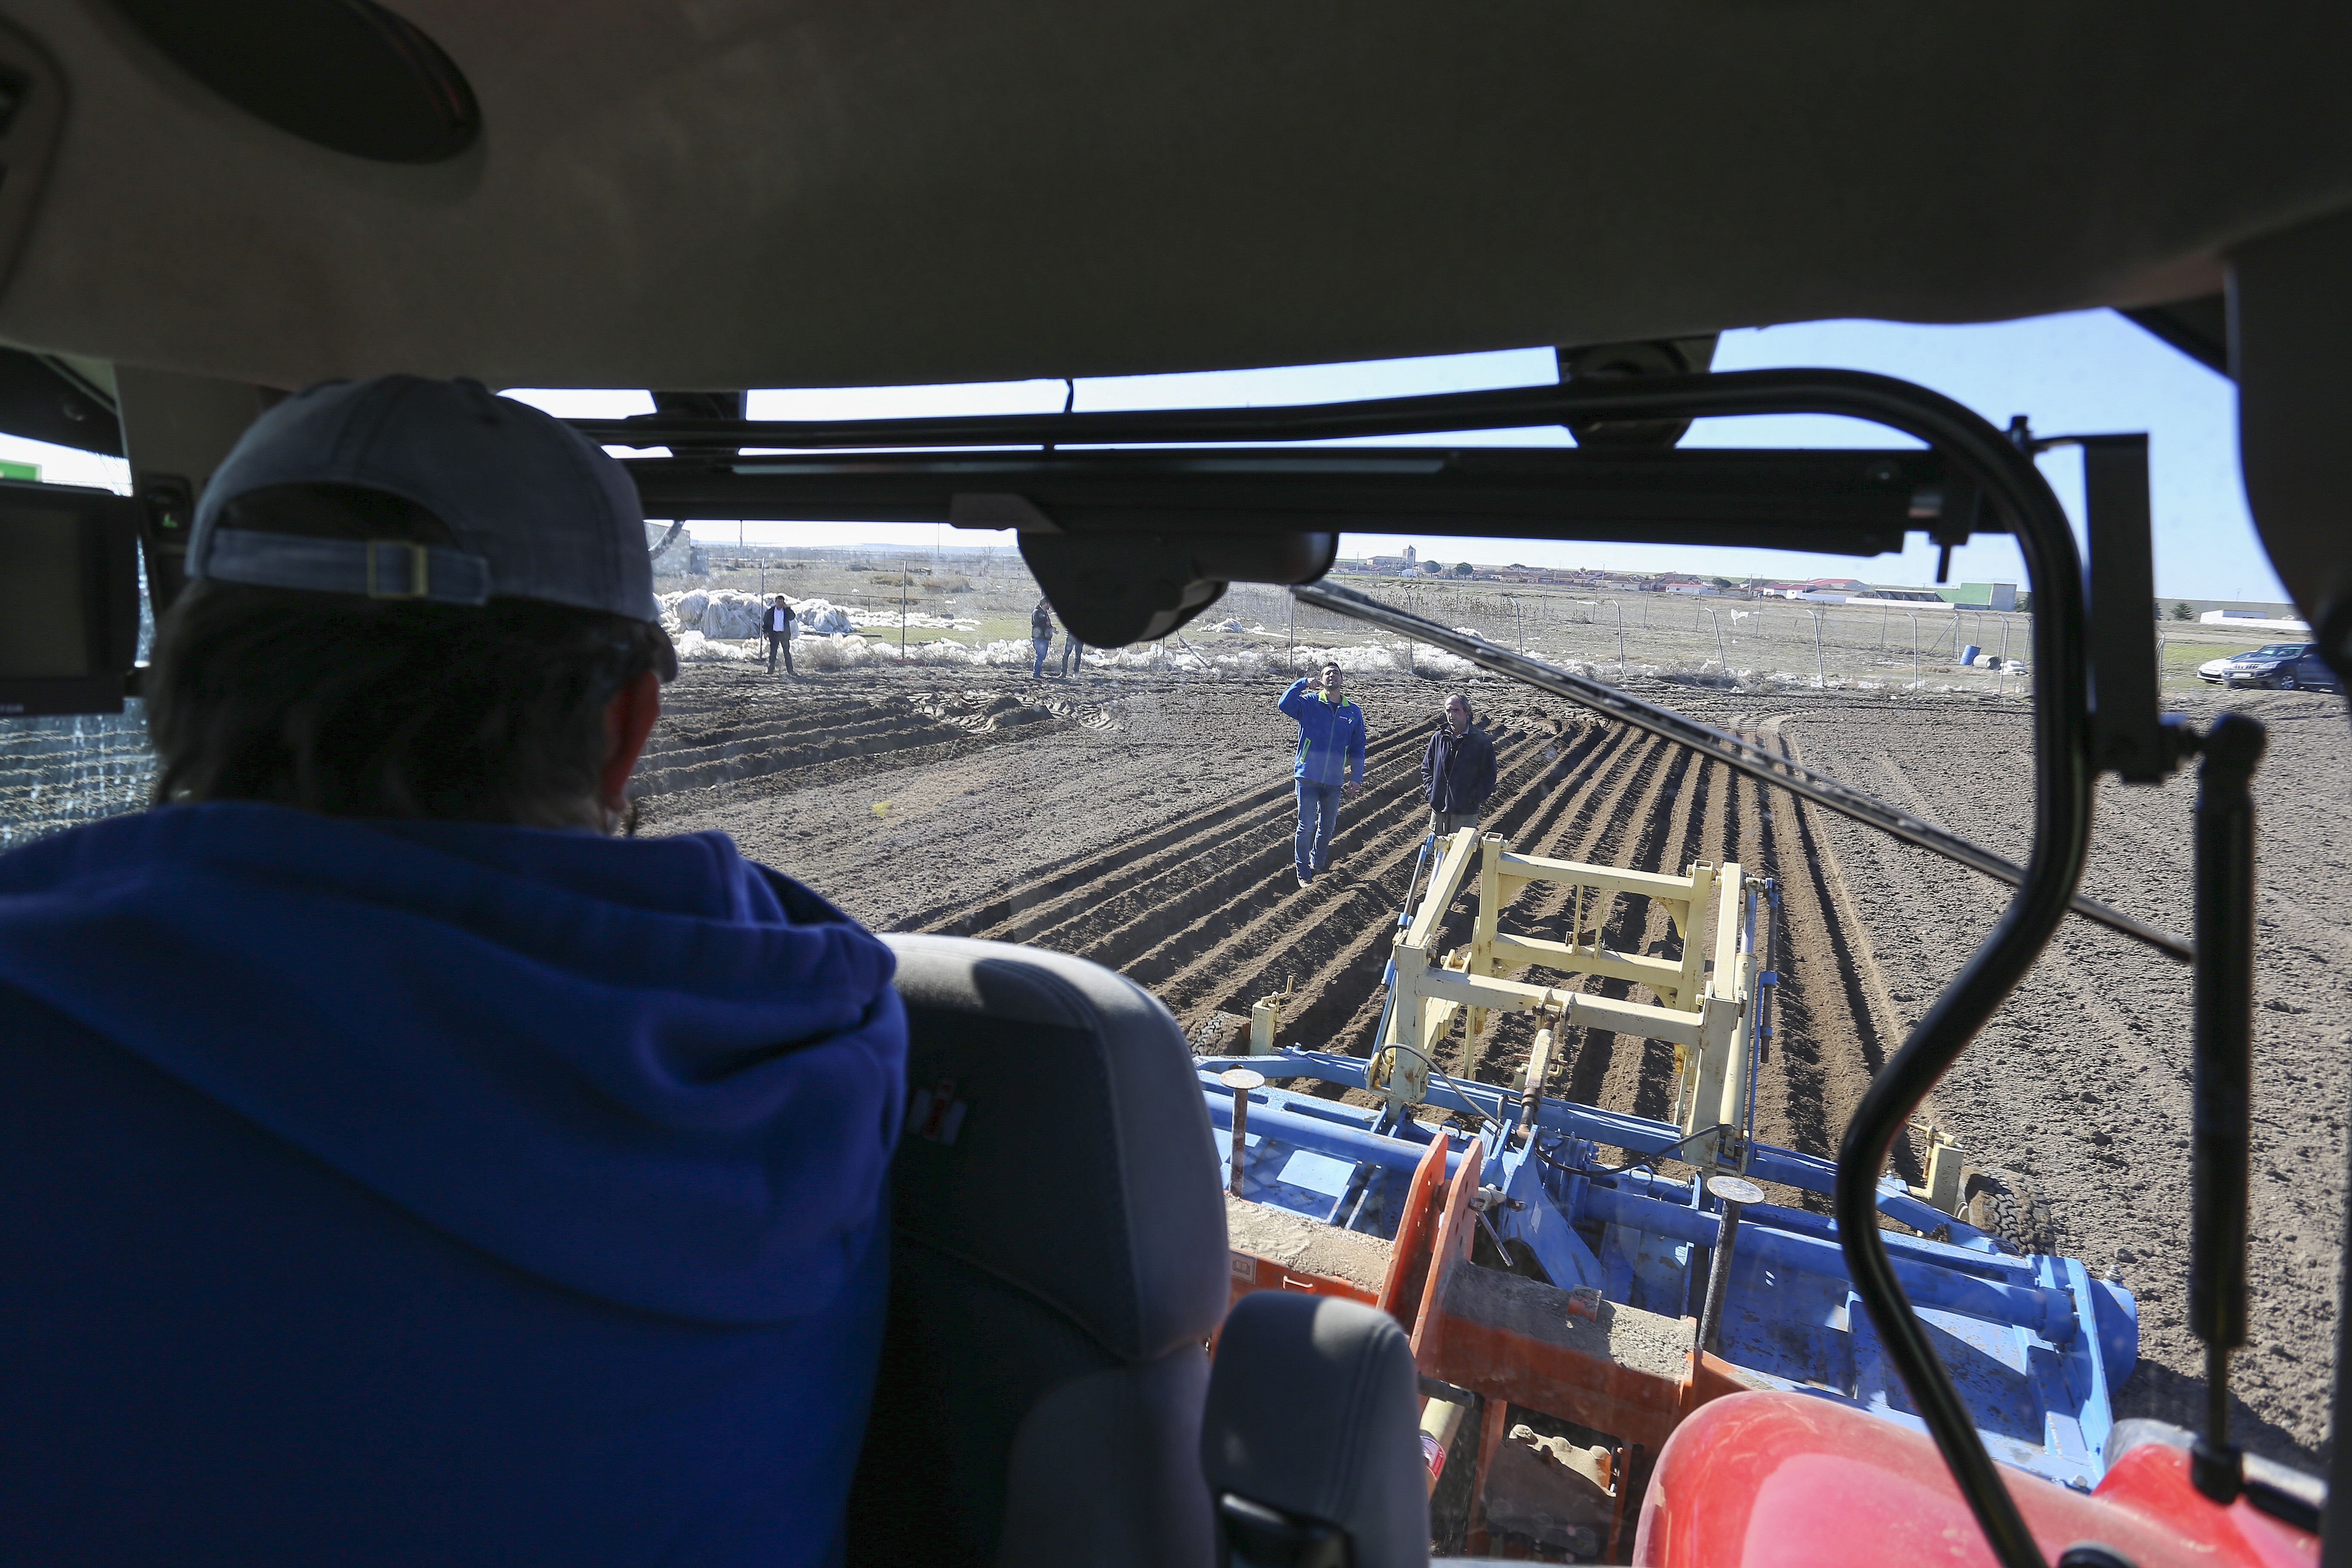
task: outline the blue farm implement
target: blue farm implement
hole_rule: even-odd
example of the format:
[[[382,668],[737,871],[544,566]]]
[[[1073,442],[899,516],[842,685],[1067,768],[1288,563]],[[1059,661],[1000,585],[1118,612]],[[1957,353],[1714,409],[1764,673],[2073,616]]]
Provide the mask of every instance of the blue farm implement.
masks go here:
[[[1494,1527],[1585,1555],[1622,1547],[1625,1511],[1668,1434],[1703,1403],[1742,1389],[1788,1391],[1924,1430],[1852,1284],[1827,1204],[1836,1174],[1831,1162],[1756,1140],[1754,1088],[1777,978],[1764,964],[1776,889],[1732,866],[1693,865],[1679,878],[1520,856],[1466,829],[1438,844],[1428,888],[1401,921],[1383,1023],[1369,1058],[1294,1048],[1269,1051],[1271,1027],[1254,1030],[1254,1054],[1198,1064],[1227,1178],[1236,1295],[1254,1289],[1303,1289],[1372,1300],[1405,1323],[1434,1394],[1424,1431],[1437,1466],[1468,1392],[1485,1396],[1469,1526],[1475,1550]],[[1877,1203],[1896,1272],[1996,1458],[2081,1491],[2103,1479],[2115,1389],[2137,1360],[2137,1309],[2129,1293],[2068,1258],[2021,1254],[1965,1219],[1959,1149],[1930,1134],[1922,1186],[1883,1176]],[[1569,1029],[1590,1026],[1671,1045],[1676,1070],[1674,1121],[1609,1111],[1545,1093]],[[1555,1440],[1543,1469],[1561,1481],[1545,1508],[1509,1516],[1507,1474],[1549,1439],[1523,1426],[1504,1439],[1509,1405],[1567,1424],[1588,1447]],[[1633,895],[1659,903],[1683,940],[1678,958],[1615,951],[1602,940],[1612,899]],[[1538,1031],[1511,1084],[1475,1081],[1484,1042],[1497,1015],[1532,1012]],[[1537,881],[1563,887],[1564,941],[1507,934],[1499,917],[1517,891]],[[1442,952],[1441,928],[1465,886],[1477,895],[1470,942]],[[1579,975],[1630,981],[1656,998],[1644,1004],[1569,988]],[[1438,1071],[1434,1058],[1461,1016],[1463,1073]]]

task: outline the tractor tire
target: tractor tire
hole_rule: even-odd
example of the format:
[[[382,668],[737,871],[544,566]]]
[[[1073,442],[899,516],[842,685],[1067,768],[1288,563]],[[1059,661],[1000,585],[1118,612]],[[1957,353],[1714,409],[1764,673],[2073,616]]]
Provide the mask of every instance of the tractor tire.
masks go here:
[[[2055,1254],[2055,1232],[2050,1206],[2029,1178],[2011,1171],[1978,1170],[1966,1176],[1961,1218],[1995,1237],[2006,1249],[2021,1256]]]

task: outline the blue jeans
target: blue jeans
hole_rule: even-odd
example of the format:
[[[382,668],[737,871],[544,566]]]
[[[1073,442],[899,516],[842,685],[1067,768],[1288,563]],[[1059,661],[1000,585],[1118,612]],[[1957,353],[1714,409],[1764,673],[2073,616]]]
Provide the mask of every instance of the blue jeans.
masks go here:
[[[1083,674],[1082,656],[1084,651],[1084,645],[1072,636],[1066,634],[1059,671],[1066,676],[1075,665],[1077,673]]]
[[[1042,639],[1033,638],[1033,648],[1034,652],[1034,662],[1033,666],[1033,679],[1041,679],[1043,661],[1052,646],[1050,637]]]
[[[1295,780],[1298,812],[1297,827],[1295,836],[1295,853],[1297,874],[1304,879],[1328,867],[1330,847],[1342,796],[1342,787],[1340,784],[1319,784],[1300,777]]]

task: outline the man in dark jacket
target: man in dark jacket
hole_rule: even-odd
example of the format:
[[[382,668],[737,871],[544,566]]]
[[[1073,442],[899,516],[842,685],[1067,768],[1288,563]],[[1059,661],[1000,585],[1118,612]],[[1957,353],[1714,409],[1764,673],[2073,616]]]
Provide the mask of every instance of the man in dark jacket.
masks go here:
[[[0,1559],[14,1563],[820,1564],[836,1551],[883,1333],[887,1255],[884,1184],[903,1108],[906,1025],[887,947],[821,898],[710,833],[643,841],[613,836],[675,656],[658,625],[635,489],[617,465],[563,425],[476,384],[394,377],[314,388],[266,413],[212,478],[194,521],[187,587],[160,626],[146,692],[158,805],[0,855],[0,1244],[11,1282],[0,1305]]]
[[[775,595],[765,615],[768,652],[768,673],[774,674],[778,654],[781,650],[786,675],[793,676],[791,644],[794,629],[795,611],[784,595]]]
[[[1031,639],[1034,652],[1033,680],[1042,679],[1042,664],[1051,649],[1054,626],[1049,602],[1042,596],[1033,609],[1031,623]]]
[[[1425,794],[1432,809],[1432,831],[1444,837],[1464,827],[1476,828],[1483,805],[1495,788],[1497,768],[1492,741],[1482,729],[1474,725],[1467,696],[1456,691],[1446,698],[1442,721],[1424,751],[1421,770]]]

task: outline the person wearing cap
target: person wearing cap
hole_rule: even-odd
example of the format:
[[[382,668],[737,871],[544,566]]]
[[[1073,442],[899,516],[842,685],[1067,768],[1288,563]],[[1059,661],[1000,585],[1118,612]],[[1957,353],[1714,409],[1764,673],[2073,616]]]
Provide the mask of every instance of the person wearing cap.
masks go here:
[[[818,1563],[835,1550],[880,1349],[887,1281],[885,1176],[902,1114],[907,1034],[887,947],[812,890],[741,858],[722,834],[631,839],[627,784],[677,663],[657,617],[635,489],[617,464],[554,418],[473,384],[397,376],[312,388],[269,409],[221,464],[195,511],[185,589],[160,621],[143,694],[159,770],[152,809],[65,831],[0,857],[0,1239],[12,1281],[0,1319],[0,1373],[16,1442],[0,1488],[11,1561]]]
[[[780,595],[774,597],[765,615],[768,648],[768,674],[775,673],[777,656],[781,649],[786,675],[794,676],[792,661],[791,642],[794,628],[795,612],[785,597]]]
[[[1278,710],[1296,722],[1298,729],[1294,771],[1298,821],[1294,837],[1296,873],[1299,888],[1308,888],[1314,876],[1329,869],[1331,844],[1341,798],[1361,787],[1366,753],[1366,726],[1360,708],[1344,698],[1344,675],[1337,662],[1326,662],[1314,681],[1300,678],[1277,700]]]
[[[1474,723],[1469,701],[1465,693],[1455,691],[1444,699],[1441,720],[1425,747],[1421,769],[1424,793],[1432,809],[1431,832],[1443,837],[1465,827],[1476,828],[1482,808],[1496,784],[1496,760],[1491,738]]]

